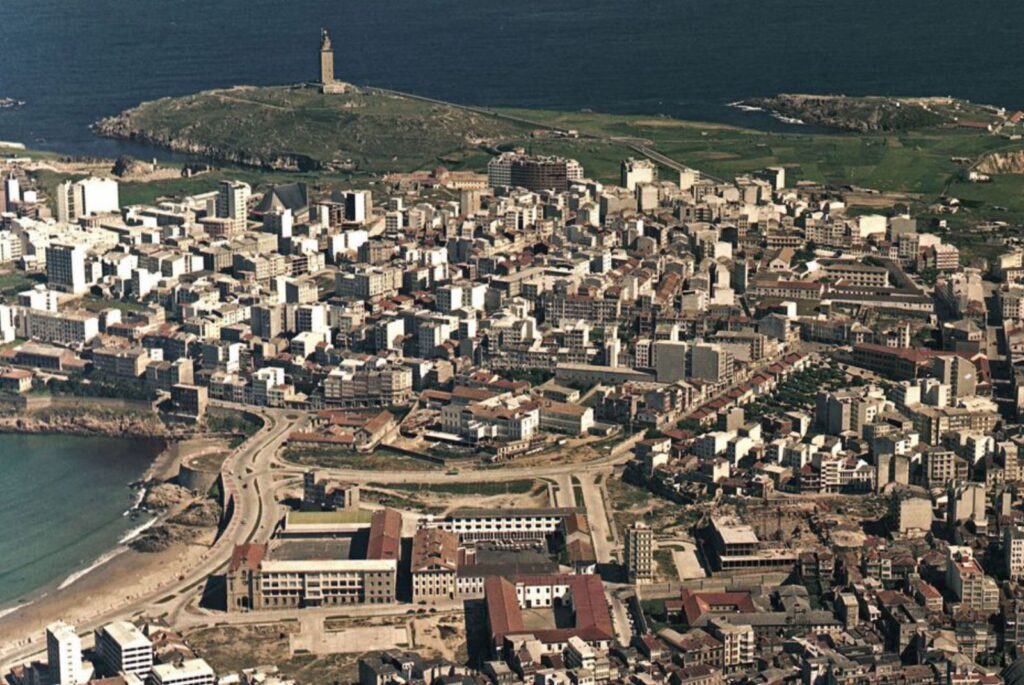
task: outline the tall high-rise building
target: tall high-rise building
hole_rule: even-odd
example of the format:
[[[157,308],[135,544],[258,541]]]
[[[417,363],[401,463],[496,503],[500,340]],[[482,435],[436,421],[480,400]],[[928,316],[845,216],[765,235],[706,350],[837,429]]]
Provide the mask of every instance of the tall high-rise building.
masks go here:
[[[120,211],[118,183],[112,179],[91,177],[77,181],[67,181],[57,186],[56,197],[58,220],[63,223],[72,223],[85,216]]]
[[[1012,582],[1024,578],[1024,530],[1015,525],[1010,525],[1004,531],[1003,549],[1004,557],[1004,567],[1006,575]]]
[[[86,269],[86,258],[87,252],[84,246],[80,245],[52,244],[46,248],[46,259],[47,279],[50,287],[74,294],[81,294],[86,292],[89,286]]]
[[[95,631],[95,651],[108,674],[131,673],[144,679],[152,670],[153,662],[153,648],[149,639],[133,624],[127,621],[115,621]]]
[[[12,210],[14,205],[21,201],[20,185],[18,179],[13,176],[4,179],[4,193],[6,200],[4,206],[0,208],[6,211]]]
[[[732,353],[726,350],[720,344],[698,343],[692,347],[691,356],[692,377],[716,383],[731,379],[733,372],[734,359]]]
[[[634,191],[638,184],[654,183],[656,176],[656,167],[652,161],[644,159],[639,160],[632,158],[621,161],[620,168],[620,185],[630,191]]]
[[[54,685],[78,685],[82,678],[82,654],[81,641],[73,628],[61,620],[48,625],[45,630],[47,649],[47,658],[50,675],[50,682]]]
[[[635,522],[626,530],[624,555],[628,581],[633,584],[647,582],[654,578],[653,545],[654,536],[653,531],[648,525],[641,522]]]
[[[373,207],[371,190],[353,190],[343,192],[344,206],[344,216],[346,221],[353,222],[364,223],[371,216]]]
[[[536,192],[551,190],[558,192],[566,191],[570,183],[582,180],[584,176],[584,170],[577,160],[558,157],[530,156],[520,151],[503,153],[488,162],[488,184],[492,187],[519,187]]]
[[[233,232],[240,232],[245,230],[248,216],[248,202],[251,195],[251,187],[242,181],[224,181],[220,183],[216,204],[216,217],[228,219],[232,222],[231,228]]]

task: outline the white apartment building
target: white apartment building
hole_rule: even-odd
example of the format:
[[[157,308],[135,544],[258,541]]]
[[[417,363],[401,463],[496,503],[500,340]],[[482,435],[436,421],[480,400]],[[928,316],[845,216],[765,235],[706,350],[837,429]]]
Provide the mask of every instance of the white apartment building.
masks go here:
[[[248,202],[251,195],[251,188],[248,184],[238,181],[229,181],[225,180],[220,183],[216,201],[216,213],[218,217],[230,219],[236,222],[241,222],[241,227],[244,228],[248,212]]]
[[[89,680],[91,675],[83,666],[81,641],[73,627],[61,621],[57,621],[48,625],[45,631],[47,650],[47,659],[50,675],[50,682],[54,685],[79,685]]]
[[[1004,561],[1006,576],[1012,581],[1016,581],[1024,577],[1024,530],[1017,526],[1011,526],[1005,529],[1004,536]]]
[[[153,648],[151,642],[138,627],[127,621],[117,621],[98,629],[95,634],[95,647],[97,655],[108,673],[130,673],[145,678],[153,668]]]
[[[487,440],[502,441],[517,441],[532,438],[537,432],[540,426],[540,411],[538,405],[533,401],[519,402],[494,398],[485,402],[478,402],[467,405],[450,404],[441,409],[441,421],[445,431],[459,436],[471,442],[478,442]]]
[[[73,182],[69,181],[59,184],[56,191],[57,215],[60,223],[72,223],[83,217],[98,214],[118,212],[120,208],[118,184],[115,180],[93,177]]]
[[[215,685],[217,678],[215,672],[204,659],[190,659],[177,664],[171,663],[155,665],[147,681],[147,685]]]

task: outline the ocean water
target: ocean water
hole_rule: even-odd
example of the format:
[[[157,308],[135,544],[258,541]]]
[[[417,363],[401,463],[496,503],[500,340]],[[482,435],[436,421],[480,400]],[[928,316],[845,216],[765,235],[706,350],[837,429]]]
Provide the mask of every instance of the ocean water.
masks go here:
[[[315,77],[320,26],[331,29],[338,77],[359,84],[373,84],[462,103],[646,113],[766,127],[777,126],[767,115],[742,113],[725,105],[740,98],[784,92],[911,95],[952,95],[1014,108],[1024,107],[1024,51],[1020,47],[1019,27],[1024,24],[1024,4],[1016,0],[735,0],[714,2],[707,0],[473,0],[216,0],[1,0],[0,5],[0,95],[27,101],[23,108],[0,110],[0,138],[78,154],[112,155],[122,151],[153,154],[124,143],[101,140],[89,133],[89,123],[144,100],[230,85],[295,83]]]
[[[140,478],[163,447],[160,441],[45,435],[0,435],[0,519],[0,612],[44,589],[51,591],[119,549],[119,542],[135,529],[145,524],[145,520],[122,515],[134,505],[133,494],[127,484]]]

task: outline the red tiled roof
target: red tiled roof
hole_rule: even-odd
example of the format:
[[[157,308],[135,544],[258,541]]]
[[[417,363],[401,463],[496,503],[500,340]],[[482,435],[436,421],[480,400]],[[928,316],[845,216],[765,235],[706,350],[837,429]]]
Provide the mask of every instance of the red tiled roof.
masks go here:
[[[485,597],[492,636],[495,642],[500,642],[508,635],[530,633],[542,642],[551,643],[565,642],[574,635],[587,642],[610,641],[615,636],[601,578],[596,575],[555,575],[551,576],[525,576],[515,577],[510,580],[496,576],[490,576],[485,581]],[[569,628],[526,630],[515,587],[520,584],[527,585],[549,585],[564,584],[570,587],[575,617],[575,627]]]
[[[267,551],[267,544],[246,543],[234,547],[229,567],[229,572],[235,572],[244,567],[250,571],[257,571]]]
[[[704,614],[741,613],[754,613],[756,610],[749,592],[693,592],[684,588],[680,595],[683,606],[683,611],[687,625],[694,625]],[[722,611],[720,607],[730,607],[730,611]]]
[[[382,509],[374,512],[371,521],[369,540],[367,550],[367,559],[399,559],[400,555],[402,519],[400,513],[393,509]]]

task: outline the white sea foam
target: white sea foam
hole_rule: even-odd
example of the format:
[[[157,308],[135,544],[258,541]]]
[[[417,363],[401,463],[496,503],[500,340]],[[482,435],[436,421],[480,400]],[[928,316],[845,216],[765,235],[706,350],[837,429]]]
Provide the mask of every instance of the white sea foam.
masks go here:
[[[26,604],[21,604],[4,609],[0,610],[0,619],[25,607],[31,603],[24,603]]]
[[[147,492],[147,488],[141,487],[137,493],[136,499],[132,506],[128,509],[123,512],[122,516],[127,516],[139,508],[143,501]]]
[[[745,104],[741,101],[735,101],[737,102],[728,103],[728,106],[747,112],[760,112],[765,110],[760,107]]]
[[[128,531],[119,539],[117,548],[98,557],[92,564],[85,568],[71,574],[58,586],[58,590],[62,590],[116,557],[128,550],[126,544],[140,535],[146,530],[156,523],[159,520],[155,517]]]
[[[126,532],[119,540],[119,544],[123,545],[138,537],[143,532],[155,524],[158,519],[154,517],[141,525]]]
[[[128,549],[124,547],[119,547],[97,558],[90,566],[71,574],[58,586],[58,590],[62,590],[124,552]]]
[[[774,113],[771,115],[778,120],[784,123],[794,125],[806,125],[804,121],[798,118],[788,117],[778,113]]]

